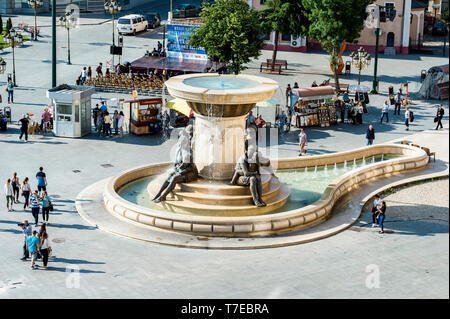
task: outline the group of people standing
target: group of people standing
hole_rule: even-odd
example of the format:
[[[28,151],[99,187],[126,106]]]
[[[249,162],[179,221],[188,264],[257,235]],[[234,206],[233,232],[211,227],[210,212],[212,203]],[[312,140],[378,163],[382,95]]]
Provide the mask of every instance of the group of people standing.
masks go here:
[[[347,118],[347,122],[351,122],[354,125],[363,124],[363,115],[365,112],[364,104],[361,101],[356,103],[353,99],[350,99],[348,93],[345,92],[342,100],[338,99],[335,100],[335,105],[336,113],[340,115],[341,123],[345,123],[345,119]]]
[[[98,136],[102,136],[106,137],[107,136],[112,137],[113,135],[112,129],[114,129],[114,135],[119,135],[119,131],[121,137],[123,137],[124,125],[124,115],[123,111],[115,110],[112,116],[110,114],[107,109],[106,103],[102,101],[100,108],[97,103],[93,111],[93,117],[96,129]]]
[[[379,226],[381,230],[379,232],[380,234],[384,233],[384,225],[386,209],[386,202],[381,200],[380,196],[377,193],[373,202],[372,209],[372,228]]]
[[[37,269],[36,261],[42,258],[43,265],[43,269],[48,269],[48,260],[52,253],[52,249],[49,243],[49,238],[46,226],[46,224],[42,224],[40,228],[39,233],[35,230],[32,230],[32,226],[28,222],[26,219],[23,223],[18,224],[22,229],[24,235],[23,254],[21,260],[24,261],[31,257],[31,269]]]
[[[24,198],[23,209],[25,211],[29,208],[31,208],[32,215],[35,220],[35,225],[37,226],[40,212],[40,208],[42,205],[42,216],[44,224],[48,224],[49,217],[49,213],[53,208],[50,198],[47,192],[47,182],[46,175],[44,172],[43,167],[40,167],[38,172],[36,175],[37,185],[37,189],[32,192],[28,177],[25,177],[22,183],[20,183],[20,179],[15,171],[12,178],[8,178],[4,186],[4,190],[6,197],[7,208],[8,212],[14,212],[13,205],[16,204],[20,204],[19,197],[20,192]]]

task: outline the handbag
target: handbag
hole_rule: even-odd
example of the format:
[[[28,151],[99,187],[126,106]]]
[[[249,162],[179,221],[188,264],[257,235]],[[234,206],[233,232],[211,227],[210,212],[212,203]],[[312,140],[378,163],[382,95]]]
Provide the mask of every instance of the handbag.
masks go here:
[[[49,210],[49,211],[53,212],[54,208],[53,209],[53,205],[50,201]]]
[[[48,246],[48,257],[51,257],[52,255],[52,250],[51,246]]]
[[[436,117],[438,116],[434,117],[434,121],[435,123],[438,122],[438,117]]]

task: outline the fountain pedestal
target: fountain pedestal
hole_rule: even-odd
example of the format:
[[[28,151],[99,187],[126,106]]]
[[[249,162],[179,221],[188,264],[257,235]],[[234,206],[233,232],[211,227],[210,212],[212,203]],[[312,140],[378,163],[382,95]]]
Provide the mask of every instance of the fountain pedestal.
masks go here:
[[[198,114],[195,114],[195,118],[193,142],[193,160],[201,177],[210,180],[231,180],[236,162],[242,154],[244,149],[245,133],[245,116],[219,118],[221,117],[209,117]]]

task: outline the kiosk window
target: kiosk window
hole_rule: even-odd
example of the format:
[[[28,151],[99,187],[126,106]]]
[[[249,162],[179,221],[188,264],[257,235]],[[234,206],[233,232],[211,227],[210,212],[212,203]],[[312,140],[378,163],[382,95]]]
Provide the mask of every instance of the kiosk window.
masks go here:
[[[75,118],[75,122],[79,122],[80,120],[80,107],[78,104],[74,106]]]
[[[57,113],[63,115],[72,115],[72,105],[58,104],[57,105]]]

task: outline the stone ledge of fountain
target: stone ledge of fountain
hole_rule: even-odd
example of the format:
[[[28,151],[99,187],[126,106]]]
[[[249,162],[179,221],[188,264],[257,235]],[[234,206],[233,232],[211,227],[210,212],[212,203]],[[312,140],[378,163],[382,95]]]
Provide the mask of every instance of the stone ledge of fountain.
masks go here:
[[[171,96],[183,99],[192,102],[212,104],[254,104],[272,98],[278,88],[278,83],[275,81],[267,78],[245,74],[233,75],[220,75],[216,73],[200,73],[198,74],[190,74],[173,77],[166,81],[165,84]],[[250,80],[258,83],[256,87],[237,89],[227,89],[219,90],[211,89],[189,85],[184,83],[184,80],[202,77],[209,77],[236,78]]]
[[[104,206],[110,213],[119,215],[140,223],[169,230],[190,233],[197,235],[237,237],[244,236],[261,236],[282,233],[309,227],[317,224],[328,218],[331,211],[338,199],[362,183],[366,183],[379,178],[416,170],[422,169],[427,165],[429,160],[428,155],[422,150],[408,145],[386,144],[362,148],[357,150],[325,155],[314,157],[278,160],[278,166],[287,166],[291,168],[298,168],[305,167],[308,159],[314,163],[318,161],[330,165],[336,162],[335,159],[347,158],[351,154],[355,155],[363,154],[367,157],[382,154],[401,154],[406,156],[368,165],[342,175],[331,183],[317,202],[302,208],[280,213],[243,217],[232,217],[196,216],[162,212],[130,203],[119,196],[117,190],[129,182],[139,178],[160,173],[171,165],[170,163],[156,164],[145,166],[130,170],[112,179],[106,184],[103,194]]]

